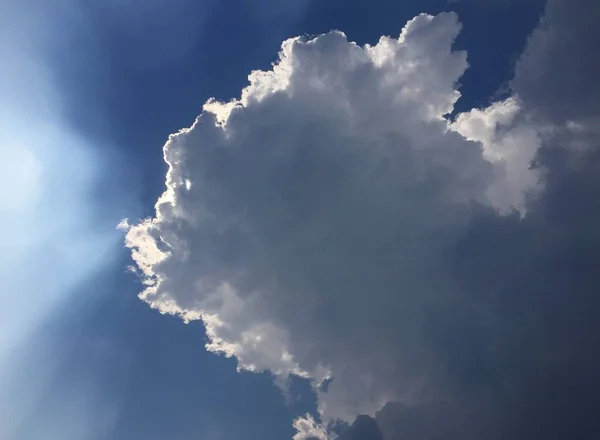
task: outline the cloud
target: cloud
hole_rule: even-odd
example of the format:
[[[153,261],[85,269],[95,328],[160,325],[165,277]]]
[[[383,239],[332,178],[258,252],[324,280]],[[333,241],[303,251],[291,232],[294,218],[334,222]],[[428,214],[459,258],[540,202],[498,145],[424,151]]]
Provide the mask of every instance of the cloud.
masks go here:
[[[600,280],[595,265],[595,256],[600,248],[600,236],[596,229],[600,213],[593,201],[600,197],[600,157],[598,141],[593,149],[583,152],[573,151],[561,144],[544,143],[538,155],[538,166],[544,177],[545,192],[529,204],[527,216],[502,216],[489,212],[475,219],[464,238],[458,242],[448,257],[454,266],[452,279],[461,295],[436,304],[427,323],[427,342],[435,351],[439,368],[434,391],[427,401],[417,403],[389,403],[374,416],[377,425],[357,438],[372,439],[381,431],[385,439],[470,439],[593,438],[598,428],[600,378],[599,374],[600,358],[598,349],[600,330],[597,318],[600,306],[596,288]],[[358,435],[352,426],[346,435]]]
[[[600,246],[600,236],[597,231],[600,214],[596,201],[600,195],[600,136],[594,123],[600,116],[600,102],[597,98],[598,83],[593,74],[598,65],[593,44],[600,12],[596,2],[549,0],[545,16],[518,63],[512,86],[522,116],[509,126],[509,131],[522,124],[538,132],[538,147],[533,165],[542,184],[538,193],[526,199],[526,216],[501,216],[489,211],[475,218],[464,236],[448,255],[453,280],[461,295],[438,304],[428,326],[429,341],[436,346],[437,361],[443,367],[435,398],[419,405],[390,403],[375,415],[377,426],[386,439],[470,439],[593,438],[600,429],[596,415],[600,408],[600,366],[598,313],[600,309],[597,287],[600,281],[595,262]],[[486,110],[469,112],[467,121],[479,120],[464,134],[485,138],[491,125],[500,120],[506,103],[496,103]],[[378,431],[374,428],[359,438],[373,439]]]
[[[455,85],[467,67],[465,52],[451,50],[460,25],[455,14],[445,13],[437,16],[421,15],[407,23],[399,38],[383,37],[376,46],[359,47],[337,31],[308,40],[297,38],[283,42],[279,60],[269,72],[254,71],[240,98],[229,103],[209,101],[192,127],[171,136],[163,151],[168,166],[167,189],[156,205],[156,217],[133,225],[126,224],[126,241],[146,286],[140,298],[161,312],[181,315],[186,320],[203,319],[209,339],[208,350],[236,357],[242,369],[272,372],[282,383],[290,373],[313,380],[322,419],[352,422],[357,414],[373,414],[391,400],[417,403],[430,398],[439,375],[436,349],[426,332],[432,308],[460,295],[445,258],[481,212],[510,213],[524,205],[524,194],[538,179],[517,161],[532,157],[538,141],[534,135],[510,123],[520,109],[510,100],[494,108],[465,115],[452,124],[445,118],[460,95]],[[525,153],[517,152],[514,144],[524,138],[533,143]],[[308,418],[298,426],[308,432],[317,429]],[[482,131],[474,127],[483,120],[488,120]],[[497,137],[504,124],[510,128]]]
[[[328,437],[326,429],[321,425],[309,414],[304,417],[300,417],[295,420],[293,424],[296,431],[297,431],[292,440],[326,440]]]
[[[457,115],[456,119],[451,125],[452,129],[463,135],[467,139],[481,143],[484,156],[491,162],[502,165],[500,172],[502,177],[497,177],[498,181],[490,189],[488,196],[496,206],[504,207],[504,212],[516,209],[525,214],[526,209],[526,199],[534,189],[538,189],[539,175],[531,166],[542,141],[542,136],[539,127],[531,123],[528,119],[523,117],[523,111],[516,98],[512,97],[502,101],[494,103],[485,109],[476,109]]]
[[[600,61],[596,55],[596,42],[600,40],[600,30],[597,25],[597,19],[600,15],[600,4],[593,0],[547,0],[546,12],[540,25],[531,36],[526,49],[517,64],[512,89],[533,115],[557,125],[565,124],[566,120],[580,121],[597,115],[600,104],[600,86],[597,79],[600,75]]]

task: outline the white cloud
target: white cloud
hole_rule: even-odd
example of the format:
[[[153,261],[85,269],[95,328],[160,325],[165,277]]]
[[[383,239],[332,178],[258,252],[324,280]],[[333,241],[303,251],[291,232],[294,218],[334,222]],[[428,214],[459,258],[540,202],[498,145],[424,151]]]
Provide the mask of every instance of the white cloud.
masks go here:
[[[166,191],[156,204],[156,216],[129,227],[126,242],[148,287],[139,296],[155,309],[191,320],[203,319],[210,339],[206,349],[237,357],[240,367],[255,371],[269,370],[279,377],[295,374],[314,379],[322,419],[352,421],[358,413],[373,414],[388,401],[418,401],[426,393],[432,354],[422,339],[424,314],[430,304],[456,293],[442,263],[444,252],[457,241],[468,225],[478,204],[504,211],[523,205],[523,192],[534,181],[517,162],[533,150],[517,151],[515,144],[523,138],[536,147],[536,136],[517,126],[498,137],[493,134],[517,112],[510,101],[462,116],[452,125],[445,118],[460,95],[455,85],[467,67],[465,52],[451,50],[460,25],[455,14],[447,13],[436,16],[420,15],[408,23],[398,39],[383,37],[376,46],[359,47],[337,31],[307,41],[296,37],[283,43],[279,61],[267,72],[253,72],[239,99],[226,104],[210,100],[192,127],[171,136],[163,151],[169,167]],[[316,431],[315,438],[323,434],[309,418],[297,422],[300,433]],[[326,392],[317,389],[319,381],[332,377]]]
[[[485,109],[475,109],[458,115],[451,127],[467,139],[482,143],[484,157],[489,161],[498,165],[495,184],[488,189],[488,196],[491,202],[505,211],[516,209],[523,213],[526,211],[526,192],[536,188],[539,178],[538,173],[530,168],[542,140],[541,135],[542,129],[534,125],[526,119],[516,99],[511,97],[503,101],[494,103]]]
[[[293,438],[293,440],[327,440],[328,437],[326,429],[321,425],[317,423],[311,415],[308,414],[304,417],[300,417],[294,421],[293,425],[297,432],[296,433]]]

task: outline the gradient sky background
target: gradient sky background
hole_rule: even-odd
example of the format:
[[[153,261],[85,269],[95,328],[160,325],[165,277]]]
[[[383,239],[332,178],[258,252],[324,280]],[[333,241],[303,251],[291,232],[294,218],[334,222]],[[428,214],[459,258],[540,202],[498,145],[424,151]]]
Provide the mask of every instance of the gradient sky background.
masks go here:
[[[170,0],[53,0],[4,1],[0,7],[0,149],[3,159],[0,200],[4,235],[0,265],[3,309],[0,313],[0,438],[8,440],[165,440],[276,440],[293,438],[292,419],[315,411],[315,397],[306,382],[294,379],[287,403],[269,375],[236,371],[236,361],[204,351],[205,333],[200,321],[185,325],[178,318],[159,314],[137,298],[142,286],[133,274],[126,272],[131,254],[123,247],[123,232],[114,228],[122,218],[139,219],[153,214],[153,204],[164,188],[165,165],[160,150],[169,135],[192,123],[209,97],[225,100],[238,96],[252,69],[268,69],[284,39],[301,34],[315,35],[337,28],[358,44],[376,43],[381,35],[397,36],[407,20],[422,12],[456,11],[464,27],[455,47],[468,50],[469,69],[461,81],[462,97],[454,110],[463,111],[482,106],[507,95],[515,63],[543,13],[543,0],[461,0],[449,3],[444,0],[292,0],[285,2],[270,0]],[[365,433],[348,439],[375,439],[377,434]]]

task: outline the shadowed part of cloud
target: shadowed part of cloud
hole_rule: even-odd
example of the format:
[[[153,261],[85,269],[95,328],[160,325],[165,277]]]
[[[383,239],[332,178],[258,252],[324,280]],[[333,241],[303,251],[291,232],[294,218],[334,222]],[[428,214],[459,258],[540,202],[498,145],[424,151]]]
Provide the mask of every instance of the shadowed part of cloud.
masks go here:
[[[600,148],[598,143],[575,160],[573,152],[565,149],[563,145],[545,145],[539,153],[539,165],[546,173],[544,194],[529,207],[528,215],[523,220],[517,216],[501,218],[491,212],[484,213],[473,222],[468,232],[451,254],[455,281],[461,288],[461,297],[449,300],[432,309],[428,325],[429,343],[434,346],[441,369],[435,397],[419,405],[389,404],[376,414],[377,428],[356,437],[364,440],[375,438],[379,429],[385,439],[471,439],[594,438],[600,427],[597,416],[600,406],[600,357],[597,348],[600,343],[600,328],[597,318],[600,308],[597,287],[600,281],[595,262],[600,243],[600,237],[595,226],[600,219],[600,212],[594,203],[600,195]],[[347,435],[358,435],[351,426]]]
[[[385,439],[533,439],[596,438],[600,429],[597,415],[600,410],[600,337],[597,256],[600,246],[598,199],[600,195],[600,138],[595,123],[600,116],[597,75],[598,63],[595,46],[600,10],[597,2],[549,0],[546,14],[518,64],[512,86],[531,121],[544,127],[543,144],[537,153],[534,165],[543,181],[543,191],[529,201],[525,218],[499,216],[485,211],[473,221],[467,232],[448,257],[452,265],[454,282],[460,287],[461,297],[434,308],[428,330],[444,371],[440,389],[448,392],[424,405],[387,404],[374,418]],[[359,438],[367,440],[378,434],[373,430]]]
[[[600,39],[600,28],[597,21],[600,16],[600,3],[594,0],[547,0],[546,12],[539,27],[531,36],[526,50],[517,64],[515,78],[512,83],[512,88],[529,109],[539,117],[560,125],[568,121],[577,121],[591,117],[597,117],[600,104],[600,59],[597,55],[597,43]]]

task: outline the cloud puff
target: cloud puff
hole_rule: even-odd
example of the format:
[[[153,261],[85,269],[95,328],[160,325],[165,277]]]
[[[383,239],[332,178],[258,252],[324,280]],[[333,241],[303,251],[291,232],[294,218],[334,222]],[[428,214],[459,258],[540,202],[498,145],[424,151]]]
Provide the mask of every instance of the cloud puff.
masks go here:
[[[516,98],[512,97],[503,101],[494,103],[485,109],[475,109],[458,115],[455,121],[451,125],[452,129],[463,135],[467,139],[482,143],[484,157],[491,162],[500,165],[496,182],[488,192],[488,197],[496,206],[504,207],[503,212],[507,212],[515,208],[525,214],[527,196],[538,187],[539,175],[531,166],[542,141],[542,134],[540,128],[523,117],[523,111]]]
[[[445,13],[437,16],[421,15],[408,22],[399,38],[382,37],[376,46],[359,47],[337,31],[308,40],[298,38],[284,41],[278,61],[270,72],[254,71],[239,99],[226,103],[209,101],[193,126],[169,137],[163,153],[169,168],[165,192],[156,205],[156,217],[127,227],[126,243],[147,286],[140,297],[161,312],[181,315],[186,320],[203,319],[207,329],[209,350],[238,358],[240,368],[256,371],[268,370],[283,381],[291,373],[313,380],[319,399],[322,419],[352,421],[357,414],[373,414],[390,401],[418,402],[428,397],[436,370],[435,353],[425,332],[431,308],[459,294],[445,260],[447,253],[467,231],[474,216],[481,211],[508,212],[523,206],[523,193],[536,181],[525,167],[513,163],[533,156],[538,138],[522,130],[503,132],[501,141],[495,133],[519,112],[516,102],[506,102],[494,108],[465,115],[451,125],[445,118],[460,95],[455,84],[467,67],[466,53],[451,50],[460,25],[455,14]],[[515,138],[532,142],[525,153],[517,151]],[[318,429],[307,419],[303,430]]]

